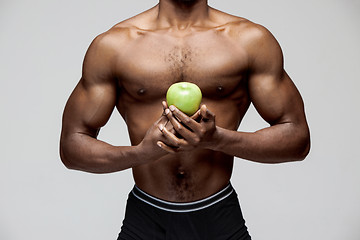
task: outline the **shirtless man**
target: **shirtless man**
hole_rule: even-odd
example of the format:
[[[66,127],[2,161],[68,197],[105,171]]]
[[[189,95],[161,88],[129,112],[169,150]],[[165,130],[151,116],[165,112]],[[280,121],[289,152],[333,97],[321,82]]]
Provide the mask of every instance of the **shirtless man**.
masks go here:
[[[64,111],[60,148],[61,159],[68,168],[95,173],[108,173],[132,168],[135,186],[129,197],[122,229],[118,239],[250,239],[241,213],[236,194],[230,183],[234,156],[262,163],[277,163],[302,160],[308,153],[310,144],[308,128],[301,96],[283,68],[283,58],[280,46],[268,30],[245,19],[227,14],[209,7],[206,0],[160,0],[158,5],[136,16],[118,24],[95,39],[86,53],[82,77],[69,99]],[[195,82],[201,89],[203,94],[202,107],[191,118],[164,102],[167,89],[172,84],[181,81]],[[100,128],[106,124],[115,106],[126,122],[132,146],[114,146],[97,139]],[[238,127],[251,102],[262,118],[269,123],[268,127],[252,133],[238,132]]]

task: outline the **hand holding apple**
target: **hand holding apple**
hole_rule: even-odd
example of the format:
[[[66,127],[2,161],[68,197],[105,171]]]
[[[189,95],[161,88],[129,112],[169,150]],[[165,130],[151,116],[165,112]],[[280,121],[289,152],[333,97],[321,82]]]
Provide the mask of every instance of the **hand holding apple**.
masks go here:
[[[164,113],[168,119],[176,133],[170,132],[165,126],[167,125],[160,125],[159,128],[166,140],[169,144],[160,141],[158,146],[170,153],[173,153],[181,151],[190,151],[194,149],[203,148],[210,149],[216,145],[218,141],[217,137],[218,137],[216,124],[215,123],[215,114],[208,109],[206,105],[202,105],[199,111],[196,112],[196,114],[190,117],[180,110],[173,105],[169,106],[169,108],[165,108]],[[198,114],[199,119],[197,122],[193,117]],[[166,105],[165,101],[162,105]]]
[[[172,84],[169,88],[166,95],[166,98],[168,106],[174,105],[175,106],[180,110],[189,116],[193,115],[199,108],[202,98],[202,94],[200,89],[196,84],[188,82],[177,82],[179,83]]]

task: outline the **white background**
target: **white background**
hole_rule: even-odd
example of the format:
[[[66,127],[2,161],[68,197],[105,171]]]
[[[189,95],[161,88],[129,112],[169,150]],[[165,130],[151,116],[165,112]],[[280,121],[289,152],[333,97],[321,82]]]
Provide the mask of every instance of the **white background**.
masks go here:
[[[0,240],[7,240],[116,239],[123,218],[127,195],[133,184],[130,170],[106,175],[97,175],[67,170],[59,160],[58,147],[62,113],[66,100],[80,77],[82,61],[86,50],[94,37],[108,29],[116,23],[154,6],[157,2],[153,0],[137,0],[131,1],[57,0],[0,0],[0,122],[1,126],[0,185]],[[254,240],[360,240],[360,194],[359,113],[360,39],[360,0],[335,0],[299,1],[277,0],[240,1],[236,0],[219,1],[211,0],[210,5],[229,13],[248,18],[267,27],[276,37],[283,49],[286,69],[299,89],[304,99],[312,138],[312,149],[307,159],[302,162],[276,165],[264,165],[236,159],[232,182],[238,193],[249,230]],[[115,111],[108,124],[102,131],[100,138],[116,145],[128,145],[127,129],[123,121]],[[251,107],[239,130],[252,131],[267,126]]]

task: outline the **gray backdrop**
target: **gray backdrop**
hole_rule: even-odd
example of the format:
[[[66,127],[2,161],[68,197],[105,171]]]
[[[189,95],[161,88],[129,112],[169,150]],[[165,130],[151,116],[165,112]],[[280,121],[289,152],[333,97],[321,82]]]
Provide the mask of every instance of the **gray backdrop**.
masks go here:
[[[89,240],[116,239],[123,217],[127,195],[133,184],[130,170],[103,176],[67,170],[59,160],[58,145],[63,107],[69,95],[80,77],[82,61],[86,50],[94,37],[118,22],[156,5],[156,0],[115,1],[71,0],[0,0],[0,50],[1,108],[0,213],[0,240],[10,240],[85,239]],[[299,1],[277,0],[239,1],[235,0],[219,1],[212,0],[209,5],[235,15],[242,16],[266,26],[277,38],[284,51],[286,69],[298,87],[304,99],[312,136],[312,151],[304,162],[275,165],[263,165],[236,158],[232,182],[237,190],[247,223],[254,240],[295,240],[314,239],[334,240],[360,240],[360,199],[359,108],[360,42],[360,0],[335,0]],[[116,145],[129,145],[127,130],[123,120],[114,112],[107,126],[102,130],[100,138]],[[253,131],[266,125],[251,107],[239,130]]]

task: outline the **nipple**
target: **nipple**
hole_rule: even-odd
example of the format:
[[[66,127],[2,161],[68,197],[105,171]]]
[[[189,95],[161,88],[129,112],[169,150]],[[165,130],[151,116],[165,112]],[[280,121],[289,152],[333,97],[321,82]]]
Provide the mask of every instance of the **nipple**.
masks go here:
[[[220,93],[223,92],[224,88],[222,86],[218,86],[216,89],[216,91]]]
[[[138,95],[144,95],[146,91],[144,88],[140,88],[137,92]]]

